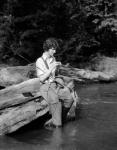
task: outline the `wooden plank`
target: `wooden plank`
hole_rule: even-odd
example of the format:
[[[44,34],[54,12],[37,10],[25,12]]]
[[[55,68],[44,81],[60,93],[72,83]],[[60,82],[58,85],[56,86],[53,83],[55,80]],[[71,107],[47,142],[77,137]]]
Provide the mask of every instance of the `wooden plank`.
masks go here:
[[[5,134],[11,133],[17,130],[23,126],[27,124],[41,116],[47,113],[49,110],[48,103],[47,105],[46,101],[39,102],[33,101],[31,101],[25,104],[20,105],[16,107],[13,107],[5,109],[4,110],[0,112],[0,135],[4,135]]]
[[[39,91],[38,93],[35,93],[37,94],[33,97],[25,97],[21,94],[15,94],[11,96],[13,97],[7,97],[9,96],[4,97],[6,96],[2,97],[1,101],[0,99],[0,110],[3,109],[11,107],[18,105],[24,104],[30,101],[33,101],[40,98],[41,96]]]
[[[28,101],[33,97],[24,97],[22,93],[29,92],[31,92],[35,94],[33,95],[38,97],[40,95],[39,91],[40,87],[40,83],[38,78],[33,78],[35,79],[31,79],[27,81],[25,81],[19,84],[10,86],[4,89],[0,90],[0,109],[4,107],[5,109],[5,107],[9,107],[11,104],[11,106],[15,104],[15,105],[18,104],[23,103]]]

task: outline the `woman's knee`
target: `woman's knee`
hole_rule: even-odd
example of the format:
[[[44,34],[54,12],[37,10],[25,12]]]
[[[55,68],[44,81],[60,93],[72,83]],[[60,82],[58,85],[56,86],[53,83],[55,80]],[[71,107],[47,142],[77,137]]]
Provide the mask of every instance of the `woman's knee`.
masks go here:
[[[75,85],[73,80],[71,80],[67,85],[67,86],[70,90],[70,91],[75,88]]]

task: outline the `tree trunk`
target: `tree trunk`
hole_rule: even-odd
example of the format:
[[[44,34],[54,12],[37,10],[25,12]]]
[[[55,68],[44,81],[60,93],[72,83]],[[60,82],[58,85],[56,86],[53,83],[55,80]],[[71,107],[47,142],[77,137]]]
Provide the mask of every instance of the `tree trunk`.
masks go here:
[[[47,113],[49,110],[47,102],[43,99],[42,98],[39,92],[40,84],[38,77],[27,81],[25,81],[19,84],[8,87],[0,91],[0,135],[2,135],[14,132],[15,131],[21,127],[27,124],[41,116]],[[30,94],[32,93],[33,95]]]

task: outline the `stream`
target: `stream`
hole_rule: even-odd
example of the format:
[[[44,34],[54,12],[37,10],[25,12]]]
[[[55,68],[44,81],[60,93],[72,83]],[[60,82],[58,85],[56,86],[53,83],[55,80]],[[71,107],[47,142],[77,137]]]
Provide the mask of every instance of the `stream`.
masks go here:
[[[42,126],[39,126],[38,123],[26,127],[22,130],[13,135],[1,136],[0,139],[0,150],[117,150],[117,83],[110,83],[106,84],[102,83],[104,84],[86,84],[78,85],[77,89],[80,97],[81,98],[80,105],[80,110],[78,110],[78,112],[77,117],[75,121],[71,121],[65,124],[62,128],[52,129],[46,129]]]

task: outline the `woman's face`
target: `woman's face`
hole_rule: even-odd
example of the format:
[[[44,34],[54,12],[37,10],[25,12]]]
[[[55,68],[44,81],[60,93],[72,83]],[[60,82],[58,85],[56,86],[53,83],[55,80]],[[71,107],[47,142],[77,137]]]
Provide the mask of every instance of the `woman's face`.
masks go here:
[[[54,49],[53,47],[48,50],[50,51],[48,51],[50,56],[52,56],[56,53],[56,49]]]

